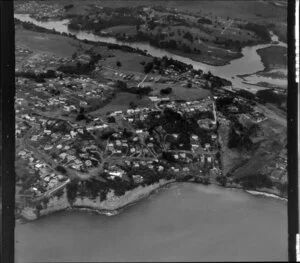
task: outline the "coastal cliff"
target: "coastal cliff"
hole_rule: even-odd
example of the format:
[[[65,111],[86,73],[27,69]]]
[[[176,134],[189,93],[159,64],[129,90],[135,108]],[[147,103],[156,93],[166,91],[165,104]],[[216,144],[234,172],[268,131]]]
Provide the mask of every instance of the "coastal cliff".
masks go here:
[[[142,199],[148,196],[153,192],[158,189],[168,184],[175,182],[175,179],[169,180],[162,179],[159,182],[145,187],[139,186],[130,191],[125,192],[125,194],[121,196],[116,196],[112,190],[107,195],[107,200],[100,200],[100,197],[93,199],[86,197],[76,197],[75,201],[71,205],[69,202],[67,196],[66,190],[65,189],[63,195],[59,197],[55,196],[48,199],[48,203],[46,205],[42,205],[42,209],[30,206],[25,207],[20,214],[24,219],[31,221],[55,212],[62,211],[68,209],[86,209],[97,212],[110,214],[115,213],[120,209],[125,207]]]

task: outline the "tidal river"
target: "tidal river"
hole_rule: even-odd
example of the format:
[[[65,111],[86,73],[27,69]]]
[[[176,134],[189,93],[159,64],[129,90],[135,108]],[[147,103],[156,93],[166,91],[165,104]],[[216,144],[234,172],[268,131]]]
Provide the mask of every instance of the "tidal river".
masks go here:
[[[26,22],[31,22],[34,24],[47,29],[53,29],[58,32],[75,35],[78,39],[83,40],[85,39],[90,41],[97,42],[111,43],[114,44],[125,45],[142,50],[155,57],[161,57],[166,56],[185,63],[190,64],[196,69],[201,69],[205,71],[209,71],[215,75],[226,78],[232,82],[233,87],[245,89],[256,92],[260,88],[256,86],[246,84],[238,75],[251,74],[259,71],[264,70],[264,66],[259,55],[258,55],[256,50],[274,45],[288,47],[285,43],[278,41],[278,37],[271,32],[272,40],[278,44],[263,44],[254,46],[244,47],[242,50],[242,57],[231,61],[229,64],[222,66],[214,66],[195,61],[189,58],[174,54],[162,49],[151,46],[149,43],[119,41],[112,37],[104,37],[83,31],[70,31],[68,28],[68,24],[69,20],[51,21],[38,21],[30,16],[29,14],[15,14],[14,16],[21,21]],[[268,82],[270,79],[261,76],[253,75],[251,81],[255,83],[262,81]]]
[[[26,224],[17,224],[15,234],[16,244],[15,253],[17,262],[75,262],[123,261],[127,262],[140,261],[286,261],[288,257],[287,252],[287,202],[267,197],[256,197],[239,190],[224,189],[214,186],[205,186],[186,183],[172,185],[159,191],[148,198],[122,211],[117,215],[111,217],[84,212],[60,212]]]
[[[204,186],[185,183],[181,183],[162,189],[147,199],[138,203],[111,217],[84,212],[60,212],[27,224],[16,224],[15,234],[16,244],[15,250],[16,262],[53,262],[74,261],[78,262],[103,261],[231,261],[278,261],[287,260],[287,202],[271,198],[253,196],[242,191],[225,189],[214,186]],[[90,33],[82,32],[69,32],[66,21],[39,22],[26,15],[14,14],[20,21],[30,21],[37,25],[60,32],[75,34],[77,38],[119,44],[125,44],[132,47],[147,51],[151,55],[157,57],[167,56],[192,65],[196,69],[209,70],[214,74],[224,77],[232,81],[234,86],[250,89],[253,87],[243,83],[236,75],[249,74],[265,69],[256,50],[272,44],[245,47],[242,51],[243,57],[232,61],[228,65],[216,67],[207,65],[184,57],[173,54],[145,43],[130,43],[122,42],[110,37],[100,37]],[[277,40],[275,35],[272,40]]]

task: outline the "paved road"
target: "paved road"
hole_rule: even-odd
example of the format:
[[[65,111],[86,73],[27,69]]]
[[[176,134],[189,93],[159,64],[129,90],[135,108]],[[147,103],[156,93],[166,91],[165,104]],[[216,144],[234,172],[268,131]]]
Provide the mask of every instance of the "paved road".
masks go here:
[[[57,191],[65,187],[70,181],[70,179],[67,179],[66,181],[61,184],[58,185],[52,189],[46,192],[46,193],[43,195],[48,197],[50,196]]]
[[[24,138],[23,140],[24,146],[32,151],[38,158],[43,160],[47,163],[50,168],[54,170],[57,165],[50,156],[40,151],[35,147],[31,145],[29,141],[29,137],[34,134],[36,130],[35,128],[31,128],[26,134],[23,138]]]

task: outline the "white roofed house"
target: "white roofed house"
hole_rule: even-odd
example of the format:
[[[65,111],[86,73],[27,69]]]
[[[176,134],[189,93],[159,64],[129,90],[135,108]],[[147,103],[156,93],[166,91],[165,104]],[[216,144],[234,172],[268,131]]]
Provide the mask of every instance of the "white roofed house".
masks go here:
[[[189,172],[191,170],[187,167],[184,167],[183,170],[185,172]]]
[[[164,170],[164,167],[160,165],[159,167],[158,165],[158,171],[160,171],[160,172]]]
[[[65,159],[67,155],[66,153],[62,153],[58,156],[62,159]]]
[[[34,135],[31,137],[31,141],[37,141],[38,139],[38,135]]]
[[[91,167],[92,165],[92,164],[91,160],[87,160],[86,159],[85,164],[87,167]]]
[[[132,175],[132,177],[135,183],[141,183],[143,181],[143,177],[140,175]]]
[[[77,134],[79,132],[71,131],[70,130],[70,134],[73,139]]]
[[[50,130],[49,130],[45,129],[44,132],[45,134],[49,135],[53,132]]]
[[[44,151],[45,149],[47,151],[52,149],[53,147],[53,145],[47,145],[44,147]]]
[[[180,157],[182,158],[186,158],[186,153],[180,153]]]
[[[205,143],[205,147],[203,147],[207,150],[209,150],[211,146],[209,143]]]
[[[200,138],[196,135],[192,135],[192,139],[195,141],[196,141]]]
[[[72,155],[68,155],[67,158],[68,161],[72,161],[76,159],[76,157]]]
[[[55,147],[58,149],[62,149],[63,146],[60,144]]]
[[[85,101],[80,101],[80,106],[86,106],[87,104],[87,102]]]

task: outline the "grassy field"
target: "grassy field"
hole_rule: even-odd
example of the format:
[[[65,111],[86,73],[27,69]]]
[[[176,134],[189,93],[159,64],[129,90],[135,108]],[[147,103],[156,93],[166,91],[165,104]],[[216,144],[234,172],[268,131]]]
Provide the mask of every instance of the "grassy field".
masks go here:
[[[120,69],[119,70],[128,72],[132,71],[137,72],[144,73],[144,66],[139,63],[143,62],[147,63],[153,60],[153,58],[145,56],[135,53],[124,52],[119,50],[114,50],[113,52],[114,56],[112,57],[107,58],[105,61],[101,61],[101,65],[112,68]],[[117,68],[117,61],[121,62],[121,66]]]
[[[108,104],[101,108],[93,112],[89,113],[92,116],[105,116],[107,112],[110,112],[122,110],[122,111],[127,110],[130,102],[132,102],[141,107],[145,107],[154,104],[147,98],[149,97],[144,97],[140,99],[134,94],[122,92],[118,93],[117,93],[115,98]]]
[[[198,1],[191,0],[163,1],[158,0],[154,2],[147,0],[115,0],[105,1],[87,0],[83,1],[75,0],[68,1],[64,0],[56,1],[58,0],[50,1],[42,1],[45,3],[55,3],[62,7],[71,3],[75,6],[68,11],[69,14],[80,14],[88,16],[91,11],[100,6],[115,8],[122,7],[151,6],[160,6],[174,9],[181,13],[187,21],[195,23],[199,17],[205,16],[211,20],[212,24],[203,24],[201,28],[183,26],[157,27],[151,31],[151,40],[155,39],[154,36],[159,36],[161,31],[166,32],[164,41],[176,41],[177,47],[173,48],[163,47],[176,54],[186,56],[196,61],[200,61],[212,65],[224,65],[237,58],[241,55],[237,48],[257,42],[257,36],[251,31],[239,28],[238,23],[249,22],[260,23],[268,26],[273,23],[272,30],[279,35],[280,39],[285,40],[287,11],[285,7],[265,0],[255,1]],[[137,33],[135,26],[123,25],[110,27],[103,30],[114,36],[125,36],[130,37],[134,40]],[[226,48],[217,44],[222,39],[233,41],[237,46],[228,44]],[[191,33],[195,39],[191,42],[182,36],[187,32]],[[239,19],[237,23],[234,21],[227,30],[223,31],[229,22],[229,19]],[[169,11],[154,11],[155,15],[164,15],[169,14]],[[185,53],[187,47],[191,49]],[[147,30],[143,33],[147,35]],[[179,35],[178,30],[182,31]]]
[[[287,48],[278,46],[271,46],[266,48],[260,49],[256,52],[260,55],[263,65],[264,63],[265,69],[262,71],[260,71],[253,74],[246,74],[241,76],[247,84],[255,84],[251,80],[252,76],[258,76],[266,77],[267,79],[259,82],[255,82],[257,86],[273,88],[276,87],[287,87]],[[277,79],[274,84],[274,80],[269,80],[268,77],[273,79]]]
[[[189,12],[195,14],[210,14],[213,16],[220,16],[246,20],[264,21],[272,19],[279,21],[286,21],[287,13],[286,6],[277,6],[272,2],[276,1],[265,0],[257,1],[242,0],[238,1],[230,0],[203,1],[189,0],[158,0],[154,1],[148,0],[108,0],[100,2],[96,0],[54,0],[43,1],[51,3],[55,2],[62,5],[66,5],[72,3],[75,5],[77,12],[83,12],[87,5],[96,3],[101,6],[114,7],[134,7],[143,5],[144,6],[151,6],[158,5],[170,8],[175,8],[179,11]]]
[[[90,48],[91,46],[81,43],[74,39],[64,36],[54,34],[44,33],[40,33],[23,29],[18,27],[15,32],[15,40],[16,46],[19,46],[27,48],[35,52],[41,52],[52,53],[62,57],[71,57],[73,53],[77,51],[80,46],[80,43],[83,48]]]
[[[80,14],[87,15],[89,7],[90,8],[95,4],[99,6],[109,7],[113,8],[124,7],[151,6],[161,6],[169,8],[174,8],[178,11],[184,12],[195,15],[204,15],[213,18],[216,16],[227,18],[238,19],[258,23],[266,24],[273,23],[277,25],[273,31],[284,41],[286,41],[287,11],[286,5],[287,1],[263,0],[241,0],[237,1],[231,0],[200,1],[192,0],[158,0],[154,1],[146,0],[108,0],[100,2],[96,0],[47,0],[43,3],[57,4],[64,6],[72,3],[75,7],[69,10],[69,14]],[[277,6],[277,2],[284,3]],[[21,0],[20,2],[26,2],[25,0]]]
[[[106,28],[104,31],[111,34],[121,34],[125,33],[129,36],[137,34],[136,33],[136,28],[135,26],[127,25],[119,25],[121,26],[117,26]]]
[[[179,83],[173,84],[161,84],[159,83],[154,85],[154,89],[152,93],[151,91],[151,95],[156,96],[160,95],[160,91],[165,88],[170,87],[172,88],[172,92],[168,97],[175,100],[178,99],[189,100],[193,100],[202,99],[208,96],[212,95],[210,91],[206,89],[199,88],[193,87],[195,88],[188,88],[183,86]]]
[[[263,63],[267,71],[268,70],[282,68],[286,69],[287,67],[287,48],[285,47],[276,46],[272,46],[270,47],[264,48],[257,51],[257,52],[261,57]]]

